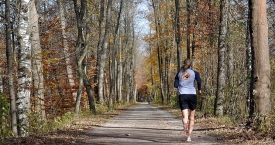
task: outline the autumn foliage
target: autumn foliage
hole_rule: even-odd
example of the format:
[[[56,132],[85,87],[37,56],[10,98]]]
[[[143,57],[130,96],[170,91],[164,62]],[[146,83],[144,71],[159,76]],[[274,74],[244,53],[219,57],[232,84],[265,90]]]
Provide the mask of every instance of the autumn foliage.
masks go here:
[[[1,139],[8,135],[21,136],[15,130],[18,126],[25,128],[11,121],[17,121],[16,115],[18,106],[11,106],[21,101],[17,94],[18,90],[29,90],[30,94],[21,95],[29,98],[30,108],[24,108],[27,116],[39,116],[35,118],[26,118],[32,121],[49,121],[71,112],[77,116],[79,112],[87,110],[97,114],[97,108],[107,108],[111,111],[115,105],[135,102],[150,95],[154,102],[176,106],[177,91],[173,86],[173,80],[184,59],[190,57],[193,61],[193,69],[201,73],[203,93],[199,95],[198,109],[205,117],[214,116],[214,103],[217,96],[217,75],[219,71],[218,64],[219,57],[218,52],[220,21],[221,16],[220,7],[221,3],[217,0],[195,0],[187,1],[177,0],[173,1],[169,0],[129,0],[125,1],[121,0],[108,1],[74,0],[69,1],[61,0],[37,0],[35,4],[38,16],[39,40],[41,53],[26,58],[34,62],[36,56],[41,56],[42,67],[41,71],[43,80],[32,80],[31,86],[20,87],[18,73],[25,70],[19,70],[19,63],[22,58],[22,50],[19,41],[22,37],[19,33],[21,20],[27,20],[28,18],[21,19],[20,11],[26,13],[32,1],[25,5],[20,5],[20,1],[10,1],[10,8],[5,12],[6,3],[0,2],[1,19],[0,46],[0,115]],[[250,127],[261,131],[269,135],[274,133],[272,122],[275,112],[272,111],[268,119],[271,124],[253,124],[248,120],[251,103],[251,77],[252,58],[250,29],[249,24],[250,18],[249,14],[250,10],[249,2],[241,0],[230,1],[227,28],[225,58],[225,76],[224,99],[222,104],[224,109],[224,115],[236,124],[249,122]],[[270,55],[265,58],[270,58],[271,66],[271,76],[270,80],[275,80],[274,49],[274,12],[274,0],[267,1],[268,35]],[[143,35],[139,34],[135,27],[137,22],[135,20],[137,15],[146,18],[149,22],[149,29],[147,34]],[[275,94],[274,83],[271,81],[271,105],[274,111],[274,98]],[[148,12],[136,10],[139,4],[148,8]],[[27,34],[31,39],[34,33],[30,27]],[[43,88],[37,88],[32,84],[37,83],[43,84]],[[36,93],[39,89],[43,89],[43,94]],[[6,32],[10,23],[10,35]],[[10,44],[6,44],[7,38],[11,38]],[[16,100],[11,99],[15,91]],[[10,12],[10,17],[6,16],[7,12]],[[29,69],[33,71],[37,69],[33,67]],[[65,13],[63,17],[60,9]],[[8,54],[7,48],[12,53]],[[25,26],[32,26],[30,23]],[[40,114],[44,111],[45,115]],[[31,46],[29,49],[34,50]],[[44,102],[40,104],[36,102]]]

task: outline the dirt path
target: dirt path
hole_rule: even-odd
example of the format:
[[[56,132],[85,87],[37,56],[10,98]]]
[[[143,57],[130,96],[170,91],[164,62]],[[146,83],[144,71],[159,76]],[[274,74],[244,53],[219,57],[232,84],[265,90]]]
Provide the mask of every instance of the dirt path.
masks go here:
[[[141,103],[130,108],[123,113],[113,118],[109,121],[101,126],[94,128],[90,133],[90,138],[83,140],[77,142],[76,144],[91,144],[95,145],[104,144],[132,144],[130,145],[139,144],[184,144],[189,142],[186,142],[186,137],[183,137],[182,132],[182,125],[181,120],[176,117],[170,113],[162,110],[156,107],[149,105],[146,103]],[[192,136],[192,142],[189,144],[225,144],[223,143],[218,143],[216,138],[206,135],[203,130],[195,127]]]

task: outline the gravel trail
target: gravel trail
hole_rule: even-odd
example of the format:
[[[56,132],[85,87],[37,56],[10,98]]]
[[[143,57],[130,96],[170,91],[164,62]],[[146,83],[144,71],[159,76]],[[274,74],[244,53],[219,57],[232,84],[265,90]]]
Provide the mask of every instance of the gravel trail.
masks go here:
[[[216,138],[208,135],[204,133],[204,130],[195,127],[195,128],[192,134],[192,142],[187,142],[185,137],[182,134],[182,124],[181,119],[177,118],[172,114],[166,111],[160,109],[144,102],[131,107],[127,110],[121,114],[113,118],[109,121],[101,126],[95,128],[91,131],[90,138],[83,140],[76,144],[82,144],[105,145],[117,144],[119,145],[123,144],[128,145],[147,144],[151,145],[156,144],[156,145],[163,144],[202,144],[206,145],[219,144],[225,144],[223,143],[218,143]]]

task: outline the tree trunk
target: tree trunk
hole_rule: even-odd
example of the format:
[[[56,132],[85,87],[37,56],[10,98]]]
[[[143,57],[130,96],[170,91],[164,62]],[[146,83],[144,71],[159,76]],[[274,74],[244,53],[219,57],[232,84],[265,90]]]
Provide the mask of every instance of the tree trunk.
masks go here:
[[[133,39],[132,43],[131,54],[130,52],[131,57],[130,64],[131,62],[130,67],[130,79],[131,77],[130,85],[129,85],[131,88],[130,96],[131,96],[130,100],[131,102],[135,102],[134,94],[136,86],[135,88],[135,32],[134,25],[132,25],[132,41]],[[133,20],[132,23],[134,23]]]
[[[121,36],[119,39],[119,50],[118,55],[119,55],[117,67],[118,70],[117,75],[118,75],[117,80],[117,89],[118,95],[117,93],[118,98],[118,102],[119,104],[122,103],[122,57],[121,59],[122,55],[122,49]]]
[[[152,2],[152,3],[154,11],[154,15],[156,27],[157,39],[157,49],[158,59],[159,75],[160,85],[160,89],[162,104],[166,103],[165,102],[164,94],[163,85],[162,67],[162,63],[160,43],[160,25],[158,13],[160,12],[159,9],[159,3],[157,3],[153,1]]]
[[[30,111],[30,91],[32,79],[32,75],[31,54],[31,44],[30,39],[31,35],[30,22],[29,23],[30,17],[31,1],[29,0],[21,0],[21,4],[18,35],[19,42],[20,44],[18,58],[19,56],[18,75],[18,88],[16,104],[17,104],[18,120],[18,128],[19,128],[18,132],[20,137],[28,136],[29,134],[28,130],[29,126],[29,121],[28,114]]]
[[[116,45],[117,47],[117,42],[119,34],[119,29],[122,10],[124,5],[123,4],[123,0],[120,0],[120,2],[119,13],[118,13],[115,27],[114,38],[114,43],[112,51],[110,50],[112,53],[111,59],[110,70],[110,90],[109,101],[108,106],[111,111],[113,108],[113,99],[115,95],[116,81],[115,81],[117,77],[116,76],[116,60],[117,50]]]
[[[107,52],[106,53],[108,46],[109,40],[109,36],[110,18],[111,12],[112,0],[108,0],[107,10],[106,21],[105,31],[103,39],[102,47],[99,55],[100,57],[100,59],[98,65],[99,65],[98,68],[99,69],[98,74],[98,91],[100,105],[104,103],[104,96],[103,92],[104,88],[104,74],[106,58]]]
[[[88,79],[85,73],[83,75],[84,86],[85,84],[87,94],[88,96],[89,104],[89,108],[91,112],[96,113],[95,103],[94,102],[94,98],[92,92],[92,88],[91,84],[90,84]]]
[[[221,13],[220,22],[218,46],[218,78],[216,95],[214,113],[218,116],[222,116],[223,114],[223,104],[225,96],[224,97],[225,85],[225,68],[226,70],[225,61],[226,43],[227,31],[227,27],[228,9],[229,5],[228,0],[223,0],[225,1],[221,1],[220,10]]]
[[[82,94],[83,82],[83,73],[81,69],[82,69],[81,66],[77,66],[79,67],[78,70],[80,70],[79,75],[79,85],[77,94],[75,106],[74,111],[74,112],[77,117],[80,111],[80,103]]]
[[[133,99],[133,103],[136,103],[137,99],[137,84],[134,85]]]
[[[258,116],[261,121],[265,121],[266,117],[269,116],[270,110],[271,110],[270,91],[271,86],[270,81],[270,63],[269,56],[268,33],[267,15],[266,10],[266,0],[253,0],[251,1],[252,23],[252,45],[251,45],[253,50],[251,55],[254,55],[253,60],[252,60],[254,73],[253,76],[253,96],[252,100],[256,104],[252,103],[251,106],[251,116]]]
[[[181,39],[180,34],[181,36],[180,27],[179,11],[179,0],[175,0],[175,10],[176,8],[175,17],[175,21],[174,19],[176,27],[175,30],[175,36],[177,51],[177,71],[179,71],[181,66],[181,54],[180,43]]]
[[[13,134],[16,136],[18,135],[17,127],[16,106],[16,98],[15,93],[14,82],[13,77],[14,79],[13,72],[13,50],[11,46],[11,32],[10,13],[10,0],[5,0],[5,8],[6,26],[6,51],[8,70],[9,88],[10,102],[11,120],[11,126]],[[2,91],[0,90],[1,94],[3,91],[2,89]],[[2,82],[2,76],[0,79],[1,79]]]
[[[113,103],[115,83],[114,84],[115,80],[114,82],[115,78],[115,60],[114,62],[115,58],[112,56],[116,56],[114,55],[110,56],[109,57],[109,68],[110,74],[109,72],[110,81],[110,85],[108,101],[108,108],[109,110],[113,110]],[[113,50],[112,52],[111,50],[112,54],[114,54]]]
[[[3,93],[4,91],[4,74],[1,70],[0,72],[0,93]],[[14,101],[15,101],[15,100],[14,99]],[[15,102],[14,103],[15,105]],[[15,110],[16,110],[16,109],[15,108]],[[16,112],[15,111],[15,113],[16,113]]]
[[[86,0],[82,0],[80,6],[78,6],[77,1],[78,0],[73,0],[77,23],[78,36],[76,44],[76,52],[79,52],[77,53],[76,53],[78,69],[79,79],[79,86],[76,99],[75,110],[75,114],[78,115],[80,108],[80,104],[82,92],[83,85],[84,73],[82,65],[83,60],[86,54],[86,50],[82,50],[83,48],[82,44],[85,45],[83,40],[83,29],[84,17],[86,10],[87,5],[87,1]],[[87,48],[85,46],[83,47]]]
[[[166,97],[167,100],[167,104],[168,102],[170,105],[171,101],[170,87],[169,83],[170,84],[169,82],[171,81],[169,76],[170,76],[170,70],[172,70],[168,68],[170,68],[170,54],[171,54],[169,50],[170,49],[168,40],[165,40],[165,50],[164,54],[165,52],[164,61],[165,71],[164,75],[165,89],[164,88]],[[169,30],[167,25],[165,25],[165,33],[169,35]],[[168,17],[168,14],[166,12],[165,16],[167,20]]]
[[[36,111],[40,116],[42,120],[46,120],[46,116],[44,102],[44,81],[43,74],[42,55],[40,41],[39,31],[38,20],[38,16],[34,1],[31,1],[31,6],[30,15],[31,21],[30,19],[31,28],[32,36],[31,34],[32,58],[33,77],[34,87],[35,107]]]
[[[83,69],[83,61],[88,51],[89,46],[90,45],[86,44],[82,54],[79,58],[78,61],[78,69],[80,82],[78,91],[77,95],[75,111],[75,114],[78,115],[80,108],[81,95],[83,86],[83,82],[86,88],[86,91],[88,95],[90,110],[91,111],[94,113],[96,113],[95,105],[94,103],[94,99],[92,95],[92,88],[85,73]],[[87,37],[87,40],[89,40],[89,34]]]
[[[75,82],[73,78],[73,71],[72,67],[71,62],[69,51],[69,48],[67,40],[66,31],[65,32],[66,26],[65,27],[66,21],[64,13],[63,4],[63,0],[58,0],[57,3],[58,1],[59,10],[60,20],[62,32],[63,49],[64,55],[65,57],[66,69],[68,80],[69,86],[70,84],[71,89],[75,86]],[[76,92],[72,92],[72,94],[75,101],[76,99]]]
[[[226,51],[227,55],[226,62],[227,69],[226,73],[226,88],[230,88],[228,89],[226,89],[227,96],[231,96],[228,99],[230,105],[226,105],[228,106],[225,112],[227,113],[225,114],[229,114],[233,115],[235,113],[233,113],[236,109],[233,108],[237,108],[236,105],[236,98],[234,92],[235,91],[234,86],[234,78],[237,77],[234,72],[235,72],[239,70],[234,71],[234,58],[239,58],[233,54],[235,54],[234,47],[236,47],[233,37],[229,37],[227,41],[227,46],[228,46]],[[227,32],[229,36],[231,35],[235,35],[233,33],[234,31],[232,27],[234,27],[232,24],[232,17],[228,16],[228,28]],[[236,60],[235,60],[236,62],[238,61]],[[230,9],[229,11],[231,11]],[[245,79],[245,76],[244,77]]]
[[[187,46],[187,58],[189,59],[191,58],[191,54],[190,51],[191,53],[190,48],[190,38],[191,24],[191,19],[190,21],[191,13],[191,5],[190,7],[191,3],[190,5],[190,0],[186,0],[187,15],[187,40],[186,44]]]
[[[251,0],[249,3],[248,15],[246,29],[246,63],[247,75],[249,79],[247,80],[249,80],[247,84],[247,88],[248,88],[246,92],[247,97],[246,98],[246,106],[247,110],[246,110],[249,115],[251,110],[252,111],[254,111],[254,109],[252,110],[250,109],[250,105],[253,99],[253,94],[252,96],[253,90],[253,82],[254,81],[252,78],[253,71],[252,68],[252,56],[251,39],[252,39],[250,34],[252,31],[252,26],[251,22],[252,18],[251,7]],[[252,118],[253,112],[251,112],[251,116]]]
[[[99,84],[98,86],[99,78],[99,68],[98,68],[100,61],[100,57],[102,49],[103,36],[102,35],[104,26],[104,22],[103,24],[105,9],[104,11],[105,4],[105,0],[100,0],[100,2],[99,6],[100,12],[98,22],[99,26],[98,24],[99,33],[97,49],[97,56],[96,60],[97,59],[96,63],[97,69],[97,74],[94,78],[94,82],[98,84],[94,87],[94,89],[95,95],[98,101],[100,101],[99,94],[98,95],[99,91]]]
[[[104,24],[103,22],[104,18],[104,12],[105,14],[104,7],[105,0],[100,0],[100,9],[99,24],[99,36],[98,47],[97,45],[98,50],[97,50],[99,54],[101,50],[101,46],[103,41],[102,38],[103,40],[102,33],[103,28]],[[98,60],[99,62],[99,57]]]
[[[193,34],[192,43],[192,55],[191,53],[192,59],[196,59],[195,55],[196,43],[196,36],[199,31],[199,28],[195,28],[197,27],[198,19],[198,11],[197,13],[198,9],[198,4],[196,5],[193,4],[193,11],[195,11],[195,13],[193,13],[193,14],[195,18],[194,17],[193,31],[192,36]],[[195,3],[198,3],[196,0]]]

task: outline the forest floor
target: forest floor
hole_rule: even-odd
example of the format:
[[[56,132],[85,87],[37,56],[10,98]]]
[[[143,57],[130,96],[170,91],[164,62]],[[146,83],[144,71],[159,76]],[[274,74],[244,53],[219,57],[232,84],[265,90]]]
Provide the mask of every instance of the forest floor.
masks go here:
[[[274,140],[256,135],[254,131],[245,128],[240,126],[233,126],[226,124],[215,118],[207,117],[202,118],[196,117],[194,130],[192,134],[192,142],[186,142],[186,137],[183,136],[182,131],[182,125],[179,110],[161,106],[156,107],[156,105],[149,105],[145,102],[134,105],[121,108],[99,115],[93,115],[89,117],[82,118],[71,123],[62,128],[56,129],[50,133],[33,135],[23,138],[10,139],[3,144],[8,145],[38,145],[42,144],[57,145],[61,144],[64,145],[70,145],[91,144],[95,145],[104,144],[169,144],[236,144],[275,144]]]

